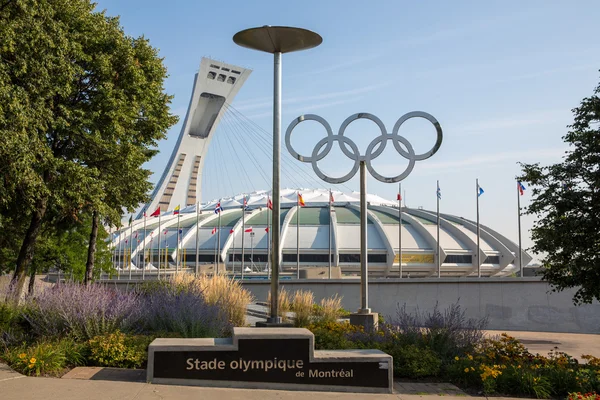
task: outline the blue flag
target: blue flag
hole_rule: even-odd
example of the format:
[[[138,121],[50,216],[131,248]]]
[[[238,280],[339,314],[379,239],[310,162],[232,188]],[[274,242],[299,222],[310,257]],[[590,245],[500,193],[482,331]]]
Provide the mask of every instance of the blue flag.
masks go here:
[[[484,192],[484,190],[480,187],[478,187],[478,197],[482,195]]]
[[[438,199],[441,199],[442,198],[441,194],[441,190],[438,185],[437,191],[437,195]]]

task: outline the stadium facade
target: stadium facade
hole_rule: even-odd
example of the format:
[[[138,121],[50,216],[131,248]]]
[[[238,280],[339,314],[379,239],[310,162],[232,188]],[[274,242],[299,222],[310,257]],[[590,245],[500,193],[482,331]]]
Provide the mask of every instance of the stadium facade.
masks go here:
[[[281,194],[281,249],[270,249],[268,228],[271,212],[267,205],[271,192],[261,191],[224,198],[219,201],[203,202],[201,189],[203,165],[210,141],[223,114],[251,72],[247,69],[204,58],[195,77],[189,107],[176,146],[148,204],[144,205],[137,218],[132,224],[113,235],[114,262],[118,270],[145,271],[197,269],[201,266],[237,274],[243,272],[262,274],[269,270],[268,253],[273,250],[281,252],[283,274],[333,265],[343,275],[357,275],[360,269],[359,193],[334,192],[332,205],[329,191],[322,189],[282,189]],[[368,194],[368,261],[370,274],[389,277],[399,277],[399,237],[402,230],[402,271],[404,277],[437,276],[437,256],[441,261],[441,276],[476,276],[480,267],[482,276],[506,276],[518,271],[519,257],[526,266],[532,258],[510,240],[488,227],[480,225],[480,254],[477,258],[477,225],[472,221],[445,213],[440,215],[440,244],[437,243],[437,214],[431,211],[403,207],[400,221],[398,203]],[[298,192],[303,195],[305,207],[297,205]],[[214,211],[219,203],[222,210],[219,214]],[[150,217],[153,212],[161,216]]]

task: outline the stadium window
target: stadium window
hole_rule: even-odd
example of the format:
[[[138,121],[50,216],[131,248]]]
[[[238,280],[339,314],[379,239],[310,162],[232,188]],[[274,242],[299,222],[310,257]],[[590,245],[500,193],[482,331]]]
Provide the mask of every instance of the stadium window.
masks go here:
[[[211,68],[219,69],[221,68],[217,65],[213,64],[210,65]]]
[[[214,80],[216,76],[216,73],[212,71],[209,71],[207,75],[207,78],[210,79]]]
[[[217,80],[220,82],[224,82],[226,78],[226,75],[222,74],[219,74]]]
[[[229,78],[228,76],[227,83],[232,84],[234,84],[236,80],[236,78],[230,76]]]
[[[241,72],[236,70],[231,70],[231,72],[239,75],[241,74]]]
[[[484,262],[484,264],[499,264],[500,262],[500,257],[498,256],[487,256]]]
[[[221,70],[229,72],[231,70],[228,68],[223,67],[222,69],[221,67]]]
[[[472,256],[470,255],[447,255],[444,261],[444,263],[469,264],[473,263],[472,262]]]

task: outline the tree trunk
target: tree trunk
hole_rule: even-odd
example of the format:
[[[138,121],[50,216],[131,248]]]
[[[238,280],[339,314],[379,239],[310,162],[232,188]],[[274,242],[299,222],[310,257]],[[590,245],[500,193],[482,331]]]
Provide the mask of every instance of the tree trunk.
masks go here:
[[[32,259],[37,239],[47,207],[48,200],[46,196],[36,201],[36,208],[32,215],[29,227],[23,240],[17,260],[15,270],[10,285],[10,289],[7,297],[7,301],[11,301],[18,304],[23,294],[27,268]]]
[[[33,264],[31,264],[30,267],[30,278],[28,288],[28,295],[33,295],[34,293],[34,288],[35,278],[37,270],[37,265]]]
[[[99,218],[98,212],[94,210],[92,214],[92,227],[89,241],[87,258],[85,275],[84,278],[84,282],[86,286],[90,284],[93,278],[93,272],[95,255],[98,230]]]

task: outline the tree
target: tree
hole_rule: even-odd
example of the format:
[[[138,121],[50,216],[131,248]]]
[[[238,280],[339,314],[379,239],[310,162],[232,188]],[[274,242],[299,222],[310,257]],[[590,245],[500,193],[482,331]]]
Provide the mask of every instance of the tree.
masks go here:
[[[590,303],[595,299],[600,301],[600,97],[600,85],[591,96],[583,99],[579,107],[574,109],[574,123],[569,126],[570,130],[562,139],[571,146],[561,162],[550,166],[541,167],[537,164],[522,164],[523,174],[520,179],[532,187],[533,200],[527,209],[528,214],[538,215],[538,219],[532,228],[533,251],[545,255],[542,261],[543,267],[543,278],[552,284],[554,291],[561,291],[568,288],[578,288],[573,299],[575,304]]]
[[[132,38],[124,34],[117,19],[93,10],[95,5],[86,0],[12,0],[0,4],[0,133],[4,146],[0,146],[0,177],[0,209],[4,215],[11,215],[11,205],[19,204],[27,227],[19,250],[11,283],[13,299],[18,299],[23,290],[26,271],[32,260],[37,239],[49,208],[60,215],[76,217],[84,210],[90,210],[93,220],[90,244],[95,243],[100,215],[113,221],[119,218],[123,206],[130,208],[135,196],[127,197],[125,202],[107,201],[106,193],[108,170],[102,167],[102,161],[120,156],[117,166],[112,162],[112,173],[125,175],[128,169],[135,171],[154,154],[152,149],[176,120],[169,112],[170,97],[162,91],[166,71],[157,53],[144,38]],[[132,186],[146,188],[147,173],[131,172]]]

